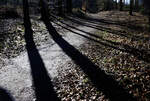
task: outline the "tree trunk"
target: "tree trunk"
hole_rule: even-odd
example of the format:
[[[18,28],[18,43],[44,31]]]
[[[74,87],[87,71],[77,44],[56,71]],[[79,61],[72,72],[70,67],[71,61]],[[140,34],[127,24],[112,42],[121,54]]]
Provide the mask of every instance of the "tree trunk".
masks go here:
[[[146,9],[148,10],[148,14],[149,24],[148,22],[149,30],[150,33],[150,0],[143,0],[143,4]]]
[[[115,9],[118,9],[118,5],[117,0],[115,0]]]
[[[130,0],[130,9],[129,14],[132,15],[134,14],[132,14],[133,12],[133,0]]]
[[[124,10],[123,9],[123,4],[122,0],[120,0],[120,11]]]
[[[49,21],[50,19],[49,18],[50,16],[48,10],[48,6],[45,0],[40,0],[41,14],[42,20],[44,20]]]
[[[66,3],[67,8],[66,6],[67,9],[67,13],[72,13],[72,0],[67,0]]]
[[[87,5],[86,0],[82,0],[82,9],[86,14],[86,7]]]
[[[139,0],[135,0],[135,7],[138,12],[139,10]]]
[[[23,6],[24,20],[24,24],[25,28],[30,29],[31,29],[31,24],[29,14],[29,9],[28,0],[23,0]]]
[[[148,29],[150,33],[150,12],[149,10],[149,12],[148,17],[149,21],[148,25],[149,23],[149,29]]]
[[[58,15],[61,16],[63,15],[62,4],[62,0],[58,0]]]

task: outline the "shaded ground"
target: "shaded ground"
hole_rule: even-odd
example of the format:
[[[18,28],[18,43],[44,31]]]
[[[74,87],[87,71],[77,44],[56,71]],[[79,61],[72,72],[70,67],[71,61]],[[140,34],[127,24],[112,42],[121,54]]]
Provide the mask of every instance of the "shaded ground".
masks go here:
[[[134,16],[129,16],[127,12],[102,12],[98,14],[88,14],[88,16],[84,18],[80,18],[75,16],[69,16],[65,18],[54,18],[60,21],[54,21],[53,25],[62,36],[69,44],[68,44],[60,38],[56,39],[50,36],[46,30],[45,25],[41,21],[37,20],[32,20],[32,28],[34,32],[33,34],[35,43],[42,58],[46,68],[53,82],[56,92],[62,101],[74,100],[76,101],[80,100],[103,101],[111,100],[115,99],[115,94],[111,97],[112,93],[105,87],[110,87],[109,83],[110,78],[107,79],[108,85],[104,86],[105,82],[101,83],[97,82],[96,80],[103,80],[98,76],[96,76],[100,79],[95,79],[95,83],[93,77],[93,69],[89,68],[92,67],[97,68],[97,65],[104,74],[100,71],[98,75],[104,76],[104,81],[108,77],[115,79],[127,92],[135,97],[139,101],[149,101],[150,97],[150,66],[149,62],[150,60],[149,56],[150,52],[149,48],[150,43],[149,34],[146,28],[147,18],[139,14],[135,13]],[[26,52],[21,52],[25,50],[25,41],[22,37],[24,34],[24,30],[22,22],[15,26],[14,31],[9,31],[10,37],[5,36],[8,41],[4,41],[5,45],[2,42],[1,55],[1,62],[0,75],[1,81],[0,86],[1,86],[9,90],[16,100],[17,101],[33,101],[36,99],[34,95],[34,87],[32,83],[29,64],[28,59]],[[83,57],[78,52],[78,50],[83,54],[89,58],[94,64],[91,64],[90,61]],[[12,23],[16,23],[10,19],[7,19],[8,22],[12,21]],[[70,44],[74,46],[77,50],[77,51],[71,46],[69,46]],[[86,66],[85,63],[89,69],[85,69]],[[72,49],[68,52],[67,49]],[[116,87],[111,91],[116,90]],[[63,50],[63,44],[65,47]],[[76,53],[73,55],[70,53]],[[83,61],[89,61],[88,63]],[[110,96],[106,95],[110,93]],[[77,62],[80,60],[82,62]],[[9,29],[12,30],[12,27]],[[101,90],[99,89],[101,86]]]

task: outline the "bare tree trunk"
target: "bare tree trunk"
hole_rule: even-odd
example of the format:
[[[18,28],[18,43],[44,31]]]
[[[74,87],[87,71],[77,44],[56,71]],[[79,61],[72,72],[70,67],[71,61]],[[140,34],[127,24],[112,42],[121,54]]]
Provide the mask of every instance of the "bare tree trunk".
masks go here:
[[[118,9],[118,5],[117,0],[115,0],[115,9]]]
[[[123,9],[123,4],[122,0],[120,0],[120,11],[124,10]]]
[[[139,0],[135,0],[135,7],[138,12],[139,10]]]
[[[23,5],[24,19],[24,26],[29,29],[31,29],[31,24],[29,14],[29,9],[28,0],[23,0]]]
[[[130,9],[129,14],[132,15],[133,15],[133,0],[130,0]]]
[[[49,21],[50,19],[49,18],[50,16],[48,10],[48,6],[45,0],[40,0],[41,13],[42,19],[42,20],[46,20]]]
[[[63,15],[62,8],[62,0],[58,0],[58,15],[61,16]]]
[[[72,0],[67,0],[66,3],[67,9],[67,13],[72,13]]]
[[[143,0],[143,3],[144,7],[148,10],[148,14],[149,24],[148,22],[149,28],[149,33],[150,31],[150,0]]]
[[[86,14],[86,8],[87,4],[86,0],[82,0],[82,9]]]
[[[149,29],[148,29],[150,33],[150,11],[149,12],[148,16],[149,22],[148,21],[149,28]]]

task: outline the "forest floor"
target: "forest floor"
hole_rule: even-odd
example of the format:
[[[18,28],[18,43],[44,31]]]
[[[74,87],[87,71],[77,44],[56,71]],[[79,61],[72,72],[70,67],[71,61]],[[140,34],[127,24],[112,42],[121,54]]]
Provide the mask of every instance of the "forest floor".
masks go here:
[[[150,35],[147,30],[147,24],[148,20],[146,16],[136,13],[132,16],[128,15],[128,12],[110,11],[106,11],[95,14],[88,14],[84,17],[79,17],[71,15],[64,18],[58,17],[57,16],[53,22],[53,25],[59,33],[69,44],[73,46],[72,50],[69,54],[52,39],[44,25],[38,18],[32,18],[32,28],[34,32],[34,40],[38,50],[45,64],[47,70],[51,78],[56,92],[59,98],[63,101],[108,101],[112,101],[114,97],[111,96],[111,90],[109,94],[106,87],[111,87],[111,81],[109,82],[105,78],[100,81],[94,81],[93,77],[96,74],[97,78],[101,76],[107,77],[108,76],[112,78],[130,94],[139,101],[149,101],[150,99]],[[3,30],[0,30],[1,37],[0,38],[0,86],[8,90],[12,95],[15,99],[15,101],[35,101],[34,86],[32,83],[32,75],[30,72],[30,65],[25,47],[24,32],[23,22],[22,19],[2,19],[0,22],[0,28]],[[92,72],[94,69],[88,66],[98,67],[101,71],[104,71],[104,75],[97,74]],[[70,53],[71,54],[79,54],[78,58],[80,58],[79,60],[83,61],[83,64],[79,62],[77,58],[71,57]],[[102,82],[101,88],[97,86],[97,82]],[[85,69],[86,67],[91,70],[91,73]],[[102,86],[107,82],[106,86]],[[116,89],[112,88],[112,92]],[[93,63],[92,65],[88,62]],[[83,57],[88,57],[88,59]],[[84,64],[87,63],[87,66]]]

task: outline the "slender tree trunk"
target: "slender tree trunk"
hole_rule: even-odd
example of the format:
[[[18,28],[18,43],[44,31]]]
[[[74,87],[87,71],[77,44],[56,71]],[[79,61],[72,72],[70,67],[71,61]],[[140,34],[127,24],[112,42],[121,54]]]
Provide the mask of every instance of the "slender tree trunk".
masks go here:
[[[138,12],[139,10],[139,0],[135,0],[135,7]]]
[[[63,15],[62,6],[62,0],[58,0],[58,15],[61,16]]]
[[[148,10],[148,14],[149,24],[148,22],[149,28],[149,33],[150,31],[150,0],[143,0],[143,6]]]
[[[129,14],[132,15],[133,15],[133,0],[130,0],[130,9]]]
[[[48,6],[45,0],[40,0],[41,13],[42,19],[43,20],[49,21],[49,17],[50,17],[48,10]]]
[[[118,9],[118,5],[117,0],[115,0],[115,9]]]
[[[24,19],[24,25],[27,29],[31,29],[31,24],[29,14],[29,9],[28,0],[23,0],[23,5]]]
[[[82,9],[86,14],[86,8],[87,4],[86,0],[82,0]]]
[[[67,0],[66,3],[67,9],[67,13],[72,13],[72,0]]]
[[[106,0],[106,4],[105,5],[106,9],[104,10],[110,10],[109,0]]]
[[[149,10],[149,12],[148,17],[149,21],[148,25],[149,23],[149,29],[148,29],[150,33],[150,12]]]
[[[122,0],[120,0],[120,11],[124,10],[123,9],[123,4]]]

